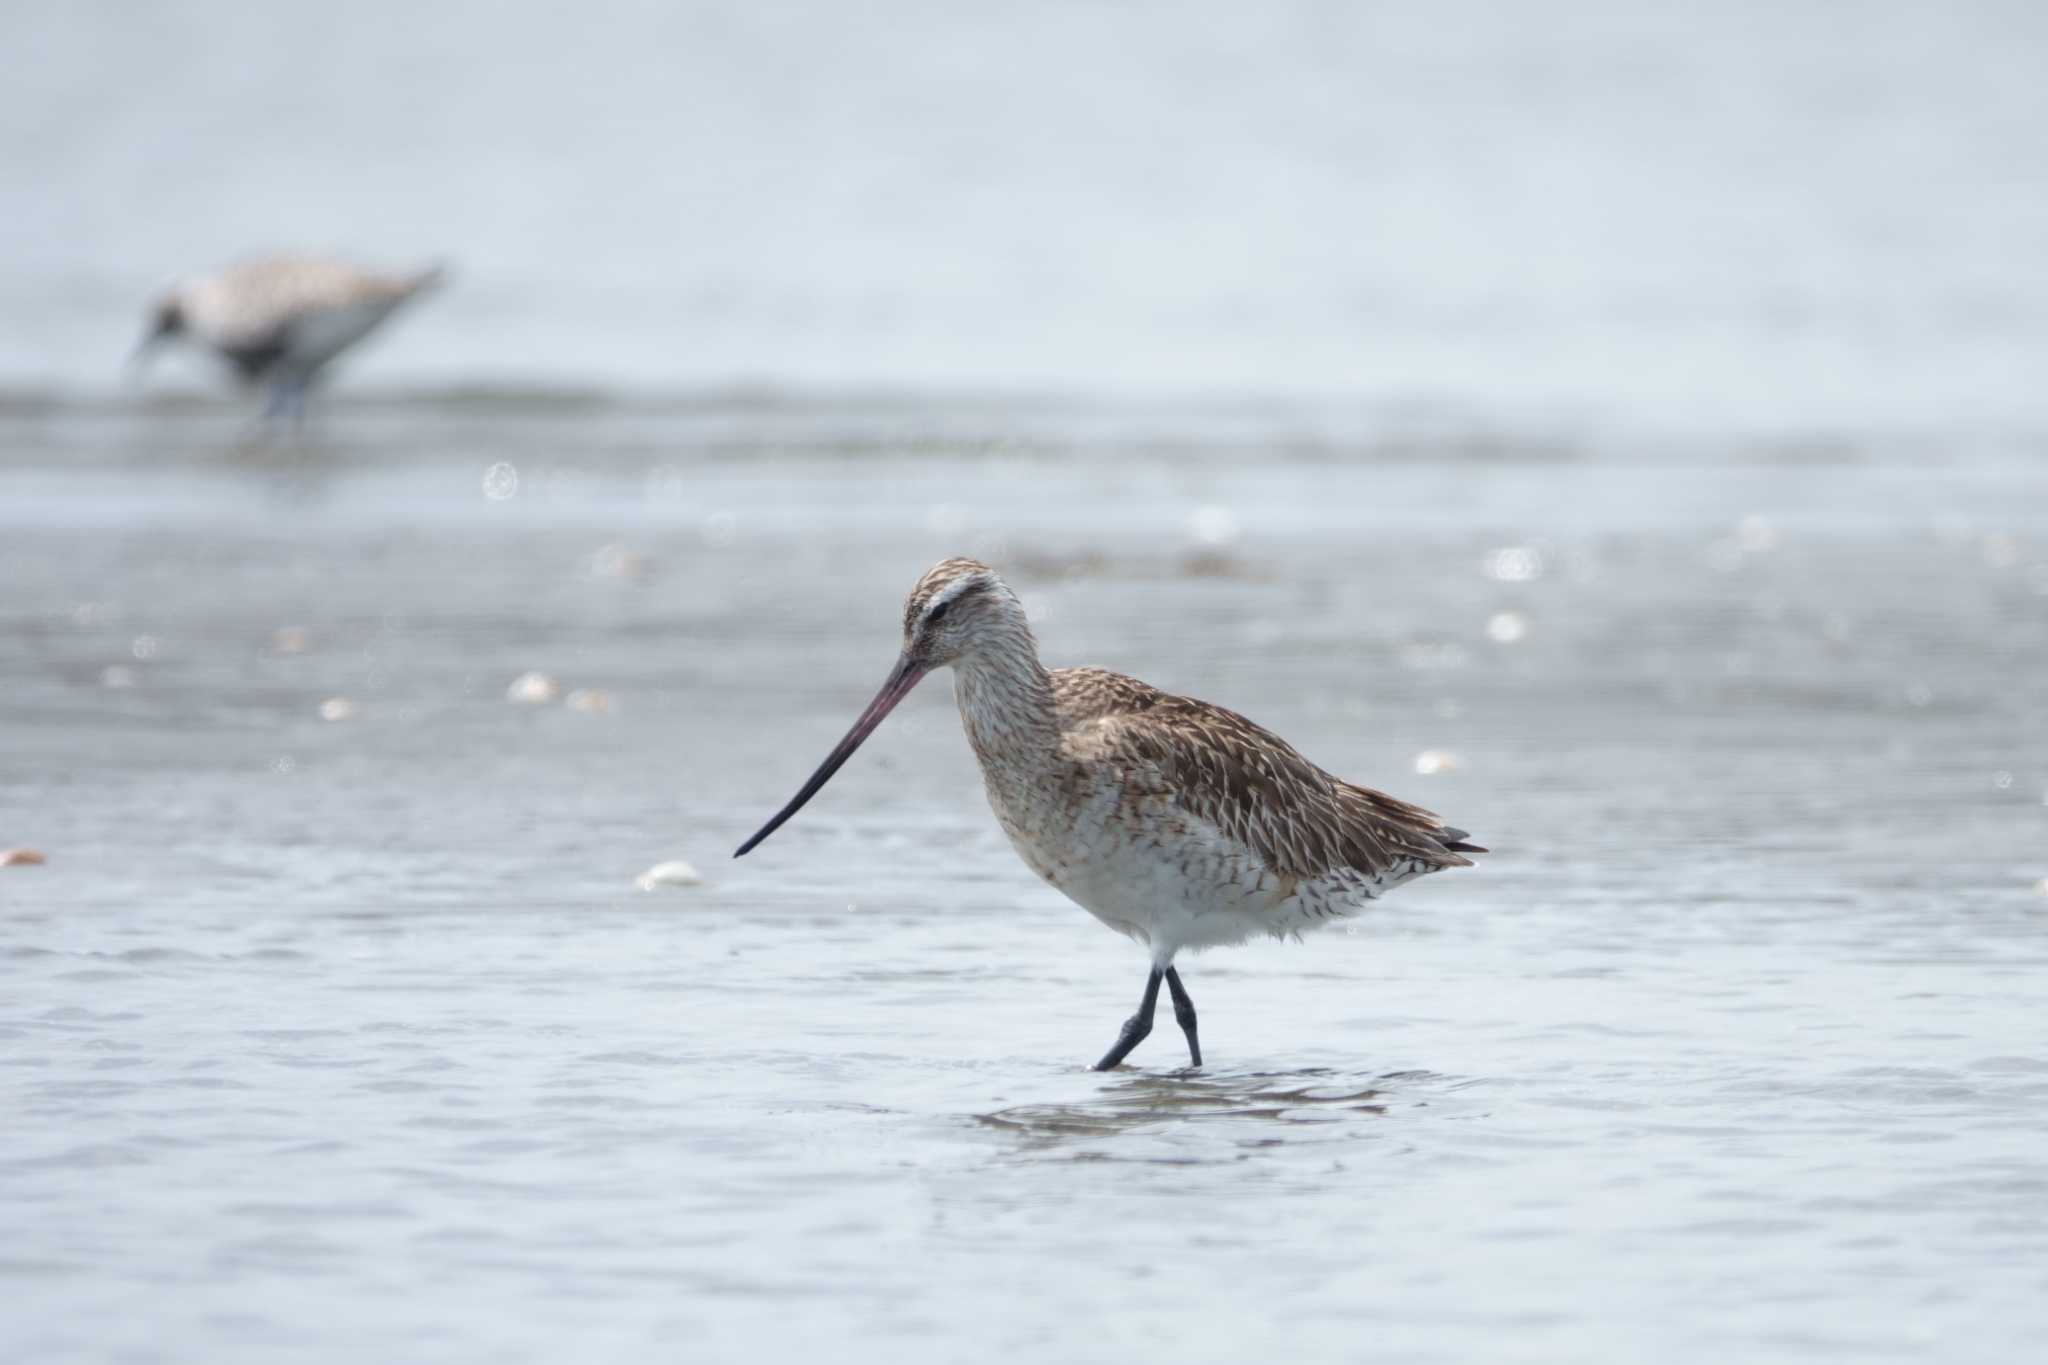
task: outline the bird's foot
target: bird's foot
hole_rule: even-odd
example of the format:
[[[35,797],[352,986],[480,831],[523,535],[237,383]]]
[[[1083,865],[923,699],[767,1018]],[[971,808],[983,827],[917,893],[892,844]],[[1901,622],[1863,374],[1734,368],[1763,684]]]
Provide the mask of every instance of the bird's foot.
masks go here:
[[[1108,1071],[1119,1065],[1130,1052],[1149,1035],[1152,1025],[1149,1017],[1134,1015],[1125,1021],[1120,1031],[1117,1042],[1092,1069],[1099,1071]]]

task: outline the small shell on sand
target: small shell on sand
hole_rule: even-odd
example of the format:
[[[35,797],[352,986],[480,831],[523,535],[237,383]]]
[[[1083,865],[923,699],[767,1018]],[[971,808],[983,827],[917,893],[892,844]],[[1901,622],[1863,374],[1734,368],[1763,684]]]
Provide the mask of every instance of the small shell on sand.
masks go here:
[[[1528,632],[1528,622],[1520,612],[1504,611],[1495,614],[1489,618],[1486,627],[1487,636],[1497,643],[1510,644],[1522,640]]]
[[[1435,775],[1455,771],[1459,765],[1459,761],[1455,754],[1441,750],[1428,750],[1420,753],[1413,759],[1413,770],[1420,775]]]
[[[1234,513],[1227,507],[1219,505],[1205,505],[1194,508],[1187,518],[1188,530],[1197,541],[1206,546],[1219,547],[1235,543],[1242,535],[1240,523]]]
[[[509,685],[506,695],[508,702],[525,705],[544,705],[554,701],[562,694],[559,681],[547,674],[535,671],[522,674]]]
[[[44,865],[47,861],[44,854],[32,848],[14,848],[0,852],[0,867]]]
[[[305,652],[310,646],[311,640],[310,631],[304,626],[285,626],[273,631],[271,643],[273,652],[280,654],[295,654]]]
[[[635,880],[636,887],[642,891],[652,891],[662,887],[691,886],[701,884],[702,878],[693,866],[684,861],[674,860],[659,863],[641,874]]]
[[[353,718],[357,713],[356,705],[350,699],[343,697],[332,697],[320,703],[319,714],[326,721],[343,721]]]
[[[570,710],[586,714],[601,714],[609,712],[612,708],[612,700],[610,694],[601,690],[583,688],[570,691],[565,699],[565,705]]]

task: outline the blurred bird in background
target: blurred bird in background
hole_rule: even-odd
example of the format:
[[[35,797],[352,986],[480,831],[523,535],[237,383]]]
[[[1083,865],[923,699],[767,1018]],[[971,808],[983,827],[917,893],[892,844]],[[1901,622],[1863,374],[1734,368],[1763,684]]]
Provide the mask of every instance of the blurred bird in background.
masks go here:
[[[244,383],[264,386],[266,420],[302,422],[308,388],[324,366],[372,332],[402,305],[444,278],[439,264],[412,274],[378,274],[335,260],[303,256],[275,256],[234,265],[215,274],[182,282],[159,300],[133,360],[138,372],[161,342],[182,337],[215,353],[231,364]]]

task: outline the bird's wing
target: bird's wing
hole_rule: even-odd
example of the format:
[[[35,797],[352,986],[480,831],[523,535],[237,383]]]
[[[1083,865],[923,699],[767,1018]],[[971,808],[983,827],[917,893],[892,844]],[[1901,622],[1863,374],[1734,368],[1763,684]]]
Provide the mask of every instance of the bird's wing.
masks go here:
[[[197,302],[213,336],[224,349],[270,345],[293,323],[312,314],[364,305],[390,304],[405,296],[412,289],[412,282],[366,272],[345,263],[313,257],[276,257],[244,262],[199,285]]]
[[[1431,869],[1471,865],[1461,853],[1483,851],[1460,842],[1463,835],[1423,808],[1337,778],[1313,764],[1278,736],[1233,711],[1198,700],[1164,693],[1131,679],[1097,670],[1061,670],[1054,678],[1071,717],[1067,728],[1069,756],[1081,762],[1114,765],[1128,787],[1167,798],[1255,853],[1276,874],[1300,879],[1350,870],[1377,877],[1408,861],[1419,861]]]

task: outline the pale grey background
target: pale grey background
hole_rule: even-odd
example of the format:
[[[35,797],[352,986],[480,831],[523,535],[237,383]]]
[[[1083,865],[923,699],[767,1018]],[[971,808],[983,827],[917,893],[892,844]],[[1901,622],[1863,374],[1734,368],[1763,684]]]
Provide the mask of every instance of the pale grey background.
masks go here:
[[[0,20],[0,844],[41,847],[46,867],[0,870],[0,1354],[10,1362],[560,1360],[2016,1361],[2047,1336],[2048,444],[2043,441],[2045,21],[2038,5],[309,6],[11,5]],[[999,563],[1026,599],[1051,662],[1108,664],[1250,713],[1338,772],[1438,807],[1496,850],[1477,869],[1407,887],[1347,932],[1189,959],[1211,1066],[1182,1076],[1170,1024],[1112,1077],[1085,1072],[1137,995],[1144,958],[1024,873],[989,818],[941,681],[926,684],[806,814],[741,864],[724,854],[800,782],[888,667],[902,593],[933,558],[965,550]],[[270,440],[196,359],[120,387],[147,294],[177,273],[270,245],[319,245],[394,264],[444,255],[457,277],[345,370],[302,439]],[[505,702],[526,669],[610,695],[604,715]],[[682,856],[706,884],[643,896],[633,874]]]

